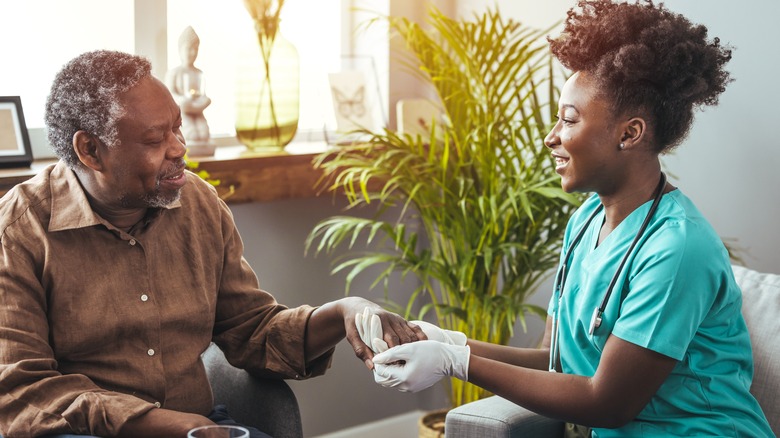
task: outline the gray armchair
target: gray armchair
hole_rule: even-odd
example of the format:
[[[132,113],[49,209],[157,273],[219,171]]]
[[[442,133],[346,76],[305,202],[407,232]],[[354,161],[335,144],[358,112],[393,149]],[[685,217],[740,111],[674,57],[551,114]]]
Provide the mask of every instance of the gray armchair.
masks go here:
[[[754,359],[754,379],[750,390],[757,399],[768,419],[774,433],[780,436],[780,350],[777,339],[780,335],[780,275],[764,274],[738,266],[733,266],[735,277],[743,293],[743,313],[749,329]],[[563,436],[563,422],[540,416],[500,397],[494,396],[455,408],[447,414],[445,428],[447,438],[454,438],[549,437],[559,438]]]
[[[303,436],[300,412],[296,396],[284,380],[267,379],[256,377],[229,364],[219,348],[212,344],[203,355],[203,359],[213,391],[216,403],[226,405],[232,418],[239,422],[256,428],[276,438],[299,438]]]

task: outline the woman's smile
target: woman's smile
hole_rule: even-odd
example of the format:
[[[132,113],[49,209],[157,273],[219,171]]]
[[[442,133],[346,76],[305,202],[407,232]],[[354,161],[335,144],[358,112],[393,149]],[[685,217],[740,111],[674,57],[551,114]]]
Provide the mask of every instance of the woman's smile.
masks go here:
[[[555,161],[556,167],[556,172],[560,174],[569,162],[569,158],[568,157],[564,157],[558,154],[554,153],[551,154]]]

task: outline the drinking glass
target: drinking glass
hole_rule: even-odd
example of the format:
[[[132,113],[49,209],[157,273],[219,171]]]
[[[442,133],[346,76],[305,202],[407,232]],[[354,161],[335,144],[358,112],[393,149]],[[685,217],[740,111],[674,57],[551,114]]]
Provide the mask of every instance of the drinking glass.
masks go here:
[[[188,432],[188,438],[249,438],[249,432],[246,428],[238,426],[214,425],[216,426],[205,426],[194,428]]]

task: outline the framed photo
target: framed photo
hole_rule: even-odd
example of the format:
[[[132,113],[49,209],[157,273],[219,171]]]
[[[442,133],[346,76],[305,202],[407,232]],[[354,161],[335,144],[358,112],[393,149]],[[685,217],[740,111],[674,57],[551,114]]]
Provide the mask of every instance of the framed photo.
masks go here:
[[[32,155],[31,146],[23,114],[21,100],[19,96],[0,96],[0,167],[29,167],[32,162]]]
[[[380,127],[371,110],[377,103],[371,99],[372,95],[366,91],[366,77],[361,71],[343,71],[336,73],[330,73],[329,77],[337,126],[337,132],[344,133],[357,129],[367,129],[375,131]]]
[[[358,55],[342,56],[341,70],[328,73],[328,81],[331,90],[332,106],[331,116],[335,116],[335,126],[326,126],[325,135],[329,144],[348,144],[358,140],[363,136],[353,131],[363,129],[375,132],[379,131],[388,124],[373,57]]]

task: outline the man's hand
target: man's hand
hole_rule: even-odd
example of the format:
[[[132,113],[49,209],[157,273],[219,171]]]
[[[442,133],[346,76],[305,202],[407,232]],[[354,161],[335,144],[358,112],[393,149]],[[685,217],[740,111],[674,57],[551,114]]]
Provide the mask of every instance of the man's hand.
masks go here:
[[[387,343],[383,339],[384,336],[380,318],[374,313],[370,307],[366,307],[362,313],[356,315],[355,324],[361,339],[375,354],[386,351],[389,347]]]
[[[376,355],[388,350],[389,346],[383,339],[383,332],[380,320],[370,307],[366,307],[363,312],[357,315],[355,323],[362,342],[370,348]],[[462,332],[443,329],[433,324],[420,320],[408,321],[411,324],[419,327],[423,332],[428,340],[432,340],[451,345],[465,346],[467,343],[467,336]]]
[[[370,360],[374,357],[373,344],[378,348],[388,348],[407,343],[427,339],[424,333],[418,326],[411,324],[397,314],[385,310],[376,304],[364,299],[356,299],[344,302],[344,317],[347,341],[351,344],[355,353],[366,365],[369,369],[373,369],[373,364]],[[361,323],[361,329],[358,329],[357,323]]]
[[[385,310],[375,303],[359,297],[347,297],[338,300],[326,303],[316,309],[312,314],[307,325],[305,343],[306,361],[310,362],[324,354],[345,337],[352,347],[356,356],[362,360],[369,369],[373,369],[372,359],[374,355],[370,345],[374,342],[370,333],[382,333],[376,337],[389,347],[427,339],[423,331],[417,326],[409,323],[397,314]],[[367,342],[362,339],[356,324],[361,324],[361,329],[367,337]],[[363,318],[364,313],[371,316],[367,318]],[[377,341],[377,346],[382,344]]]
[[[140,416],[127,422],[122,428],[118,436],[120,438],[136,438],[140,437],[151,438],[186,438],[188,431],[196,427],[216,424],[207,418],[196,414],[186,413],[165,409],[155,408]]]
[[[373,360],[375,365],[374,372],[375,381],[383,386],[395,388],[405,392],[418,392],[431,386],[447,375],[467,381],[470,356],[470,348],[466,346],[453,345],[431,340],[426,340],[395,347],[375,356]]]

